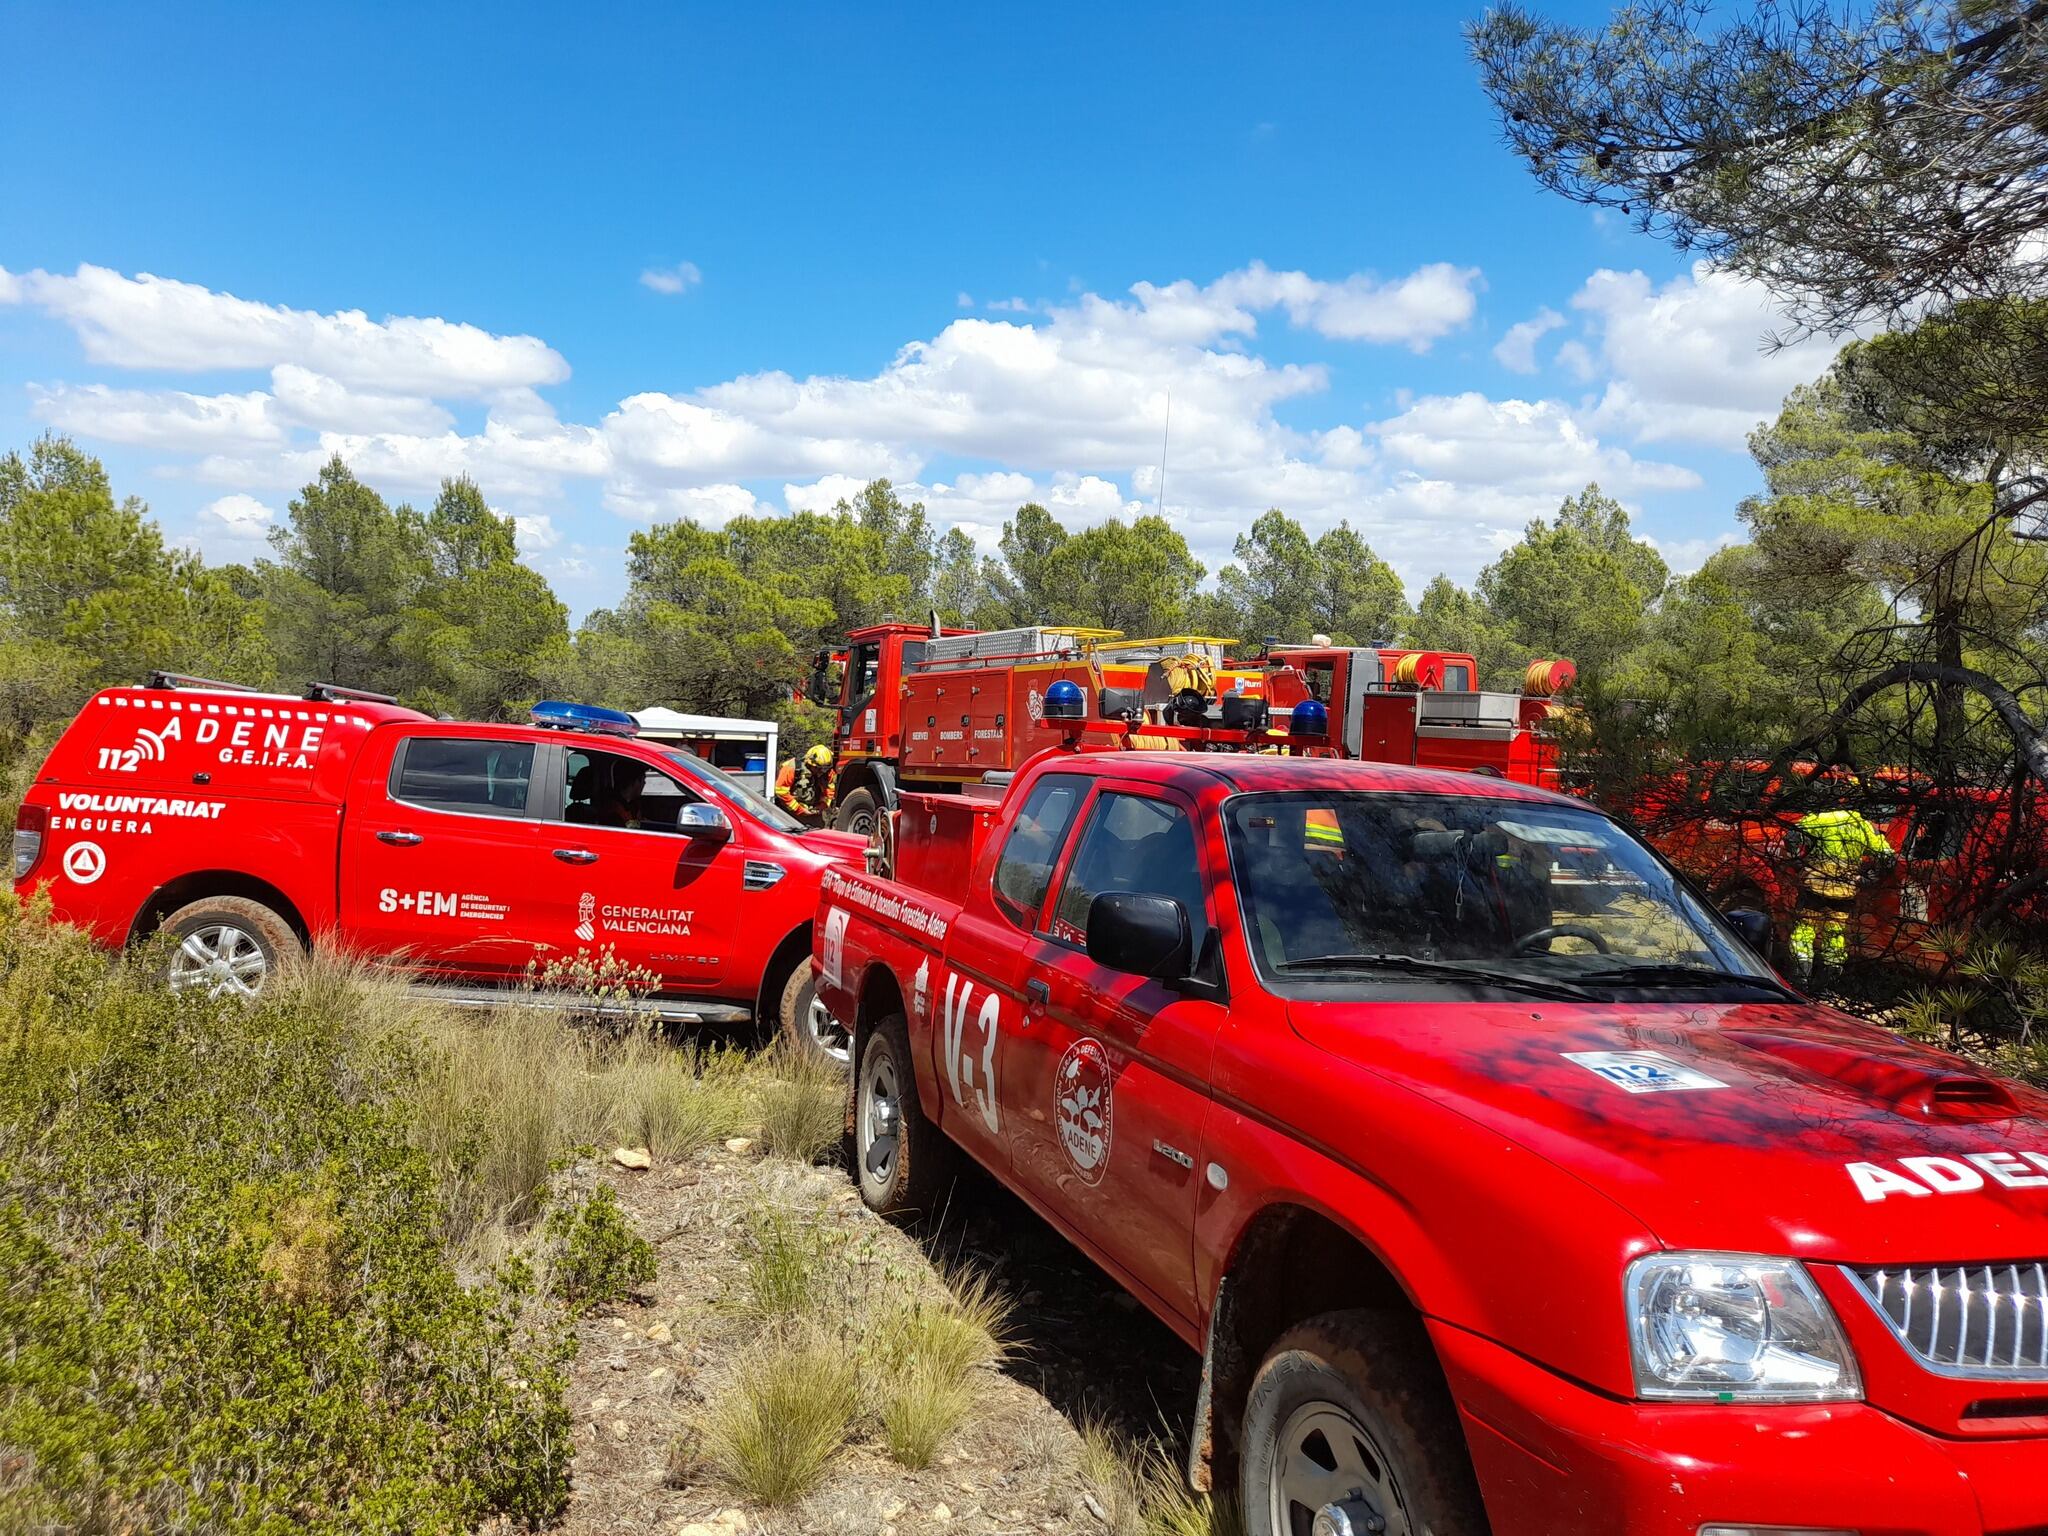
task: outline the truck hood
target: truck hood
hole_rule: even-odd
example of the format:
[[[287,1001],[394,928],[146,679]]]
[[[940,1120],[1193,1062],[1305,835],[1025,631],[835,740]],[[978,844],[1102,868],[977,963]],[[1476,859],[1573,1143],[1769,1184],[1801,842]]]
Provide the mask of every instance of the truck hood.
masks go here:
[[[1288,1006],[1295,1031],[1312,1045],[1410,1087],[1565,1169],[1631,1211],[1667,1247],[1781,1254],[1859,1264],[2034,1259],[2048,1256],[2048,1096],[1982,1073],[1957,1057],[1917,1046],[1831,1010],[1803,1004],[1293,1003]]]
[[[815,828],[800,835],[802,846],[837,863],[865,868],[865,855],[868,844],[867,838],[853,834]]]

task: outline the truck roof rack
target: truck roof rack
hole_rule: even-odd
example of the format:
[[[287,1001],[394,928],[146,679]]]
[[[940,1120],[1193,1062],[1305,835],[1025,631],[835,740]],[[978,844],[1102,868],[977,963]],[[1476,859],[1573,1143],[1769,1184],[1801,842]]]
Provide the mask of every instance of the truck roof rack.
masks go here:
[[[152,689],[196,688],[251,693],[263,692],[255,686],[178,673],[162,669],[153,669],[143,686]]]
[[[353,702],[387,704],[397,704],[398,700],[393,696],[376,692],[350,688],[331,683],[317,682],[308,686],[304,696],[308,701],[333,702]]]

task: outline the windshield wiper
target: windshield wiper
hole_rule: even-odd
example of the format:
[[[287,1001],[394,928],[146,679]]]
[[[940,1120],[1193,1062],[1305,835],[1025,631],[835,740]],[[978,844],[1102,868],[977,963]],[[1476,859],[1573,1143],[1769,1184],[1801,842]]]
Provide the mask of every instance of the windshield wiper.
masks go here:
[[[1626,965],[1606,967],[1575,973],[1576,981],[1610,984],[1734,985],[1769,991],[1787,997],[1796,996],[1774,979],[1758,976],[1746,976],[1709,967],[1670,963],[1655,963],[1637,966]]]
[[[1466,981],[1539,993],[1545,995],[1590,998],[1590,994],[1569,982],[1494,970],[1489,968],[1396,953],[1349,953],[1306,956],[1275,963],[1275,969],[1285,972],[1312,970],[1383,970]]]

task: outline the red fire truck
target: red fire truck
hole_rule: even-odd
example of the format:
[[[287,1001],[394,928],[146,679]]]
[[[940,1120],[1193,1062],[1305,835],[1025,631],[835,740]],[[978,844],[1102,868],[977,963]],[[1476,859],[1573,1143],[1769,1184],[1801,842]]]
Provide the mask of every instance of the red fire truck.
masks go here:
[[[602,956],[655,981],[654,1011],[666,1017],[714,1022],[774,1021],[803,1043],[814,1041],[809,931],[824,870],[863,856],[864,843],[833,832],[808,832],[759,794],[697,755],[636,739],[631,715],[582,705],[541,704],[529,726],[437,721],[379,696],[324,685],[296,698],[159,673],[148,686],[110,688],[95,696],[55,745],[20,807],[14,839],[14,886],[22,897],[47,889],[57,915],[118,948],[163,930],[177,941],[167,958],[171,985],[246,995],[312,944],[400,962],[447,1001],[481,1004],[548,962]]]
[[[1375,1532],[1438,1536],[2019,1536],[2048,1524],[2048,1097],[1801,999],[1658,857],[1591,804],[1488,776],[1274,753],[1054,750],[1031,760],[1008,786],[903,798],[896,879],[850,870],[827,876],[817,934],[821,1000],[853,1034],[855,1176],[866,1204],[889,1215],[938,1208],[962,1155],[1010,1187],[1203,1356],[1192,1458],[1197,1483],[1237,1486],[1250,1536]],[[1551,872],[1594,862],[1613,898],[1591,912]],[[1316,708],[1292,711],[1313,738]]]
[[[1048,689],[1062,680],[1079,686],[1092,718],[1132,725],[1281,729],[1293,704],[1312,699],[1323,704],[1330,720],[1328,747],[1346,757],[1477,770],[1527,782],[1554,782],[1555,760],[1542,727],[1557,695],[1575,676],[1570,662],[1532,663],[1522,695],[1481,691],[1471,655],[1387,647],[1279,646],[1253,661],[1232,661],[1226,640],[1201,635],[1130,640],[1112,631],[1043,627],[980,632],[891,623],[851,634],[836,695],[829,677],[830,657],[819,656],[809,697],[836,700],[834,795],[822,810],[829,823],[862,837],[874,834],[904,791],[954,792],[992,772],[1012,772],[1044,744],[1038,727]]]

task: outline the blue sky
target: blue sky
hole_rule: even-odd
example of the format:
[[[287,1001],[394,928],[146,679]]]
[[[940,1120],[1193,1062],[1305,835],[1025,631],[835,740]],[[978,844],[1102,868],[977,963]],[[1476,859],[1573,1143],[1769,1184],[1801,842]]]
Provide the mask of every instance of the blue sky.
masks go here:
[[[1348,517],[1417,589],[1437,569],[1466,581],[1527,519],[1597,477],[1684,568],[1735,532],[1734,507],[1756,483],[1741,437],[1829,358],[1822,344],[1766,358],[1764,298],[1538,190],[1501,149],[1459,36],[1468,5],[893,7],[68,7],[19,1],[0,11],[0,54],[15,60],[0,127],[0,446],[56,426],[95,450],[177,537],[220,559],[250,558],[313,466],[337,448],[387,496],[425,501],[442,474],[472,473],[576,611],[617,597],[626,537],[652,520],[815,505],[884,472],[987,543],[1019,499],[1046,500],[1072,527],[1151,506],[1170,396],[1165,508],[1213,570],[1260,509],[1280,504],[1315,530]]]

